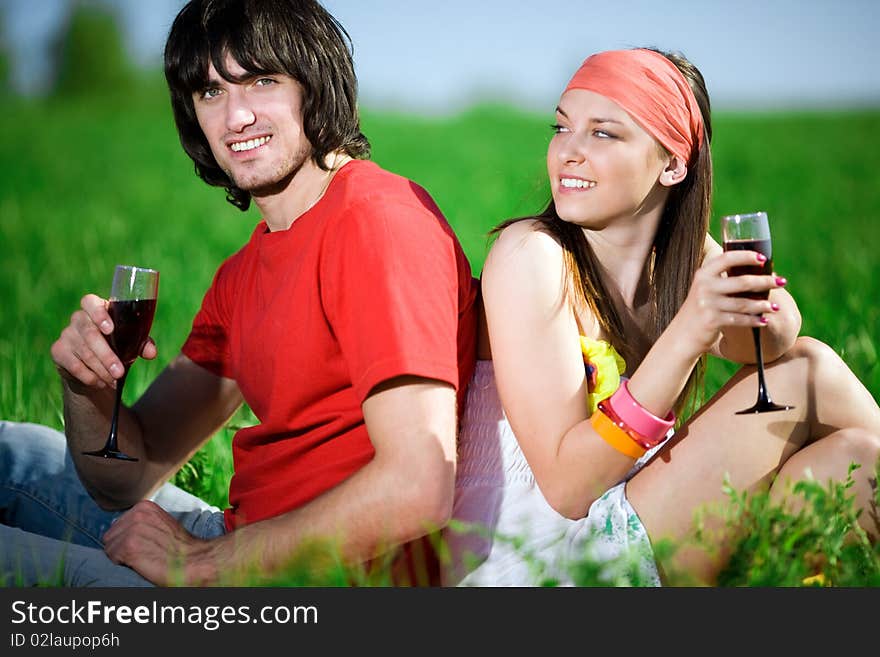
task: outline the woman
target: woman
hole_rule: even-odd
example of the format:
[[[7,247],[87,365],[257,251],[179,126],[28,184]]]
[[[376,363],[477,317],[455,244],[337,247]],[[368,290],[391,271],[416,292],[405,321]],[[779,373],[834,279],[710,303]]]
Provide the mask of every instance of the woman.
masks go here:
[[[712,183],[710,105],[701,73],[683,57],[646,49],[601,52],[585,60],[561,95],[547,161],[553,201],[541,215],[502,223],[482,271],[484,318],[477,368],[469,390],[461,434],[454,519],[445,535],[453,556],[445,574],[446,585],[527,585],[536,583],[533,563],[544,564],[543,576],[571,583],[564,565],[587,554],[611,565],[617,556],[634,555],[638,583],[662,584],[668,572],[687,573],[703,583],[713,584],[729,552],[731,537],[718,532],[716,550],[688,547],[697,510],[724,508],[724,477],[738,491],[769,487],[774,500],[781,500],[791,482],[805,478],[845,480],[851,461],[863,465],[854,472],[856,503],[868,508],[873,495],[872,480],[880,449],[880,410],[875,400],[831,349],[810,338],[798,338],[801,314],[778,275],[727,276],[732,267],[761,264],[763,255],[752,251],[724,252],[708,233]],[[751,327],[761,327],[768,389],[795,409],[782,412],[736,415],[755,401],[757,369],[746,365],[690,419],[671,431],[699,380],[706,353],[744,364],[755,363]],[[679,547],[667,563],[657,564],[651,547],[665,537]],[[867,512],[859,520],[875,542],[879,530]]]

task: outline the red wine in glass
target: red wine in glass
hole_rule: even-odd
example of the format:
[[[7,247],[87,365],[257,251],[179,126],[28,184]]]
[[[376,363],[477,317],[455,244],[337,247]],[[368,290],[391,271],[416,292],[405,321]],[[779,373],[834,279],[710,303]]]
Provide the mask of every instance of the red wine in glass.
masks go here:
[[[769,275],[773,274],[772,257],[772,244],[770,239],[744,239],[740,240],[727,240],[724,244],[724,251],[748,250],[762,253],[766,258],[764,265],[760,264],[732,267],[729,271],[728,276],[753,275]],[[767,299],[770,292],[745,292],[735,296],[756,299]]]
[[[124,265],[116,265],[108,308],[108,312],[113,322],[114,328],[108,339],[110,346],[122,362],[125,369],[123,376],[117,381],[114,406],[109,434],[103,449],[83,453],[89,455],[106,458],[133,461],[139,460],[118,450],[118,418],[124,384],[131,366],[141,352],[148,338],[155,312],[157,301],[159,271]]]
[[[749,250],[761,253],[766,257],[766,261],[762,264],[733,267],[728,272],[728,276],[751,275],[769,275],[773,273],[772,260],[772,245],[767,214],[763,212],[722,216],[722,231],[725,251],[740,250]],[[758,379],[758,398],[753,406],[737,412],[736,414],[749,414],[793,409],[793,406],[776,404],[772,401],[766,386],[759,327],[753,327],[752,331],[756,354]],[[770,292],[760,293],[743,293],[736,296],[754,299],[767,299]]]
[[[131,365],[140,353],[146,343],[152,323],[157,303],[157,299],[131,299],[121,300],[117,299],[109,302],[108,311],[114,325],[114,331],[109,337],[109,342],[112,349],[127,368]]]

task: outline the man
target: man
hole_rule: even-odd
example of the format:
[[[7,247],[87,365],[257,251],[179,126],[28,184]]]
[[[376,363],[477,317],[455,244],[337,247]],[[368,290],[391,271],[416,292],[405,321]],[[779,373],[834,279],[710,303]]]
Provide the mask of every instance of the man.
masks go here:
[[[277,575],[302,548],[329,540],[346,563],[364,564],[445,525],[452,506],[458,412],[474,363],[476,289],[466,257],[439,209],[423,189],[368,162],[369,143],[359,130],[354,72],[345,30],[314,0],[192,0],[177,15],[165,48],[165,70],[180,139],[203,181],[226,188],[228,200],[244,211],[253,199],[263,215],[246,245],[219,267],[181,352],[120,419],[119,448],[138,459],[130,463],[82,455],[102,444],[122,364],[106,343],[113,328],[104,299],[87,294],[51,350],[63,383],[66,440],[46,427],[0,423],[0,471],[8,481],[0,498],[0,541],[5,547],[6,571],[14,567],[24,579],[41,577],[63,557],[66,585],[210,584],[236,582],[242,575]],[[222,513],[164,483],[245,401],[261,422],[236,433],[229,508]],[[411,558],[396,583],[437,582]],[[141,356],[154,359],[157,346],[148,341]]]

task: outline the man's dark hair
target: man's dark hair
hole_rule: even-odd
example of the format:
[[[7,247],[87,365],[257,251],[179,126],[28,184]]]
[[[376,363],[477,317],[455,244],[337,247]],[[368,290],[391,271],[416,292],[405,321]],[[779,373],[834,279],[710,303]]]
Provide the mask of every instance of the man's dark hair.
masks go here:
[[[354,70],[350,37],[336,19],[314,0],[191,0],[178,14],[171,28],[164,52],[165,71],[174,116],[182,146],[195,163],[195,171],[207,184],[225,187],[228,201],[243,211],[249,207],[251,194],[238,188],[218,165],[196,118],[192,94],[208,87],[208,66],[212,62],[219,75],[231,82],[240,82],[255,75],[286,74],[297,80],[303,88],[303,121],[305,134],[313,148],[312,160],[326,171],[325,156],[338,148],[353,158],[366,159],[370,158],[370,144],[360,130],[357,103],[357,82]],[[248,73],[237,78],[229,73],[225,65],[227,53]]]

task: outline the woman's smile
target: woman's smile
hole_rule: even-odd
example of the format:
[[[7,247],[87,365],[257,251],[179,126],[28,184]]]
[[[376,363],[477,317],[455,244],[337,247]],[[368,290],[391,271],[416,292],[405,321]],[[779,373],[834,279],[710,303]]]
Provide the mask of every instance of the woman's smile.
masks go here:
[[[560,191],[566,192],[571,191],[586,191],[596,186],[596,181],[575,177],[560,177]]]

